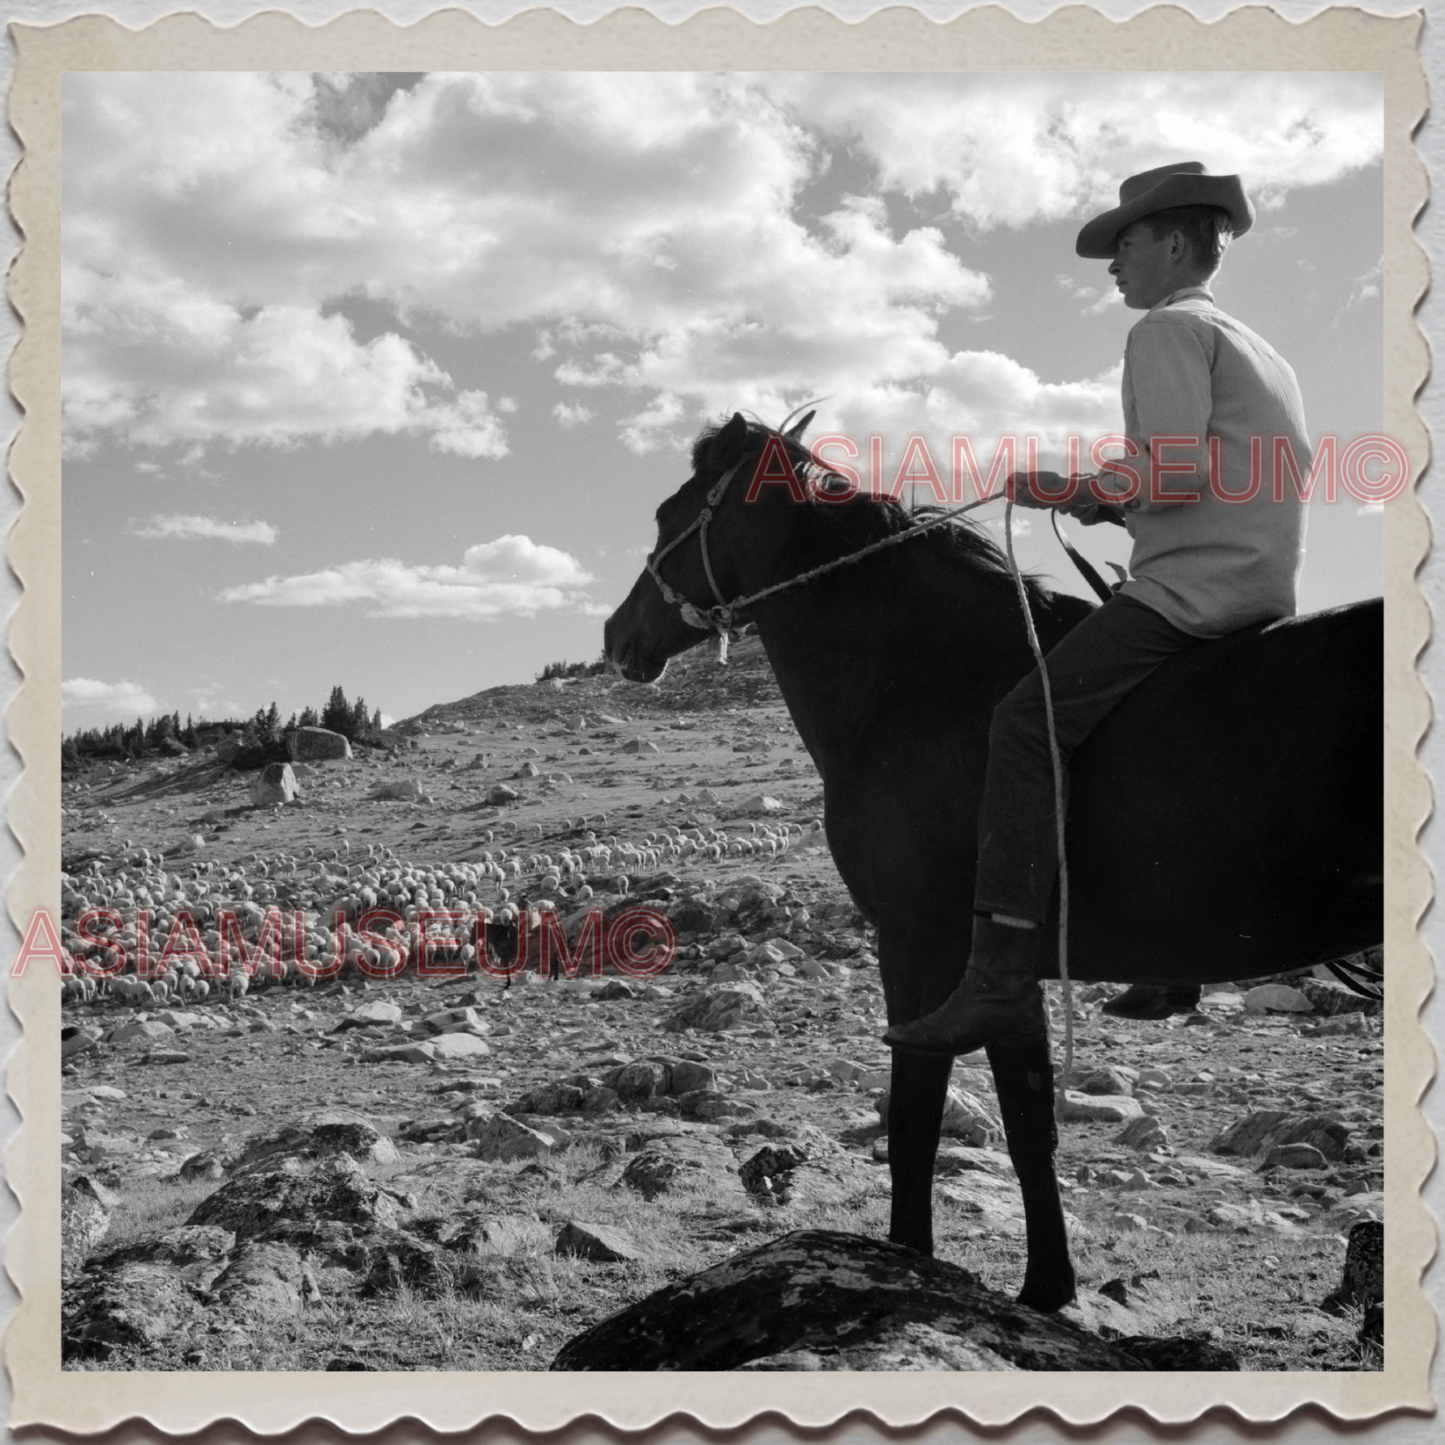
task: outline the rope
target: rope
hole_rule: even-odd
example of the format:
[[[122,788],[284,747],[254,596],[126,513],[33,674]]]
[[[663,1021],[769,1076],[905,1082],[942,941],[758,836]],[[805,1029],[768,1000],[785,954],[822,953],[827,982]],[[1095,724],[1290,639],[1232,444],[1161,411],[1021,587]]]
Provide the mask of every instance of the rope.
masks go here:
[[[757,601],[864,558],[887,548],[915,538],[934,527],[945,523],[991,501],[997,500],[997,495],[992,495],[941,513],[902,532],[896,533],[854,552],[820,565],[801,574],[742,598],[735,599],[728,607],[728,613],[749,606]]]
[[[1011,528],[1013,504],[1011,499],[1006,507],[1004,527],[1008,564],[1014,580],[1023,614],[1028,640],[1040,672],[1049,740],[1054,784],[1060,906],[1058,955],[1065,1016],[1065,1060],[1057,1091],[1057,1106],[1061,1113],[1066,1088],[1072,1074],[1074,1049],[1072,992],[1067,960],[1069,901],[1068,875],[1065,840],[1065,816],[1062,760],[1056,734],[1051,690],[1046,663],[1038,638],[1021,573],[1015,559]]]

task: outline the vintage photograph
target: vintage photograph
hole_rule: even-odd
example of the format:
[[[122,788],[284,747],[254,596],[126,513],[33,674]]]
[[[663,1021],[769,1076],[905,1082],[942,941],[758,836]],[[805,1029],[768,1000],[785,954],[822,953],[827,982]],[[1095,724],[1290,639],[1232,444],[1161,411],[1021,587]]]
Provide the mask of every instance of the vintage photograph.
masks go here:
[[[1384,1359],[1384,512],[1412,480],[1385,418],[1385,92],[1380,72],[969,73],[74,71],[61,88],[61,1108],[61,1367],[69,1372],[580,1371],[1379,1372]]]

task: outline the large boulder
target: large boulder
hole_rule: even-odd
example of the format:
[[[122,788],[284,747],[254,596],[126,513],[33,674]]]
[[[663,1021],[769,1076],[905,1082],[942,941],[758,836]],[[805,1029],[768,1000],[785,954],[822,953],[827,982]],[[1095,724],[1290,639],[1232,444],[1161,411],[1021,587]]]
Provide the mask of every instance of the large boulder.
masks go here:
[[[308,1111],[273,1134],[253,1141],[232,1167],[232,1174],[253,1172],[263,1167],[278,1168],[283,1157],[309,1161],[340,1155],[381,1164],[395,1163],[399,1156],[394,1144],[364,1116],[344,1107],[331,1106]]]
[[[1299,1115],[1277,1110],[1260,1110],[1245,1116],[1217,1135],[1210,1145],[1212,1151],[1220,1154],[1246,1156],[1267,1152],[1275,1147],[1300,1144],[1314,1146],[1327,1162],[1341,1160],[1350,1141],[1350,1126],[1336,1114],[1324,1113]]]
[[[831,1231],[797,1232],[674,1283],[602,1321],[566,1344],[551,1365],[553,1370],[733,1370],[753,1365],[783,1369],[1139,1371],[1166,1368],[1217,1370],[1238,1368],[1231,1356],[1200,1341],[1122,1339],[1105,1341],[1063,1318],[1034,1311],[988,1289],[970,1271],[899,1246]]]
[[[80,1282],[67,1314],[62,1344],[63,1358],[106,1358],[118,1347],[129,1349],[152,1349],[183,1340],[189,1342],[204,1319],[202,1307],[179,1272],[164,1264],[133,1262],[94,1272]]]
[[[201,1201],[186,1222],[191,1225],[215,1225],[245,1240],[283,1222],[335,1221],[368,1229],[395,1227],[398,1207],[393,1197],[370,1180],[354,1159],[343,1153],[324,1159],[314,1167],[297,1169],[295,1158],[278,1161],[283,1167],[241,1174]]]
[[[1343,1313],[1350,1307],[1382,1304],[1384,1296],[1383,1264],[1384,1226],[1380,1221],[1365,1220],[1355,1223],[1350,1230],[1340,1285],[1322,1302],[1322,1309],[1332,1313]]]
[[[274,762],[266,765],[250,784],[250,799],[254,807],[266,807],[293,802],[300,794],[300,788],[294,772],[289,763]]]
[[[112,1210],[120,1199],[102,1184],[82,1174],[61,1187],[61,1250],[63,1275],[75,1274],[83,1265],[87,1257],[102,1240],[110,1227]]]
[[[294,761],[321,761],[337,759],[350,759],[353,755],[349,740],[340,733],[318,727],[300,727],[288,734],[287,745],[289,756]]]

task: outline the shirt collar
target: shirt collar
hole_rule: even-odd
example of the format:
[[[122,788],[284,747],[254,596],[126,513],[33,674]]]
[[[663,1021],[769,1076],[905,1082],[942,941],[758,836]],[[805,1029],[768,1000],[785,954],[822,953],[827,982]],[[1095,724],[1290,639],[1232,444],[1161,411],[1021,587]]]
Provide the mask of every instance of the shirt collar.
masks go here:
[[[1183,300],[1200,297],[1213,304],[1214,298],[1207,285],[1194,285],[1181,288],[1167,296],[1152,309],[1159,309]]]

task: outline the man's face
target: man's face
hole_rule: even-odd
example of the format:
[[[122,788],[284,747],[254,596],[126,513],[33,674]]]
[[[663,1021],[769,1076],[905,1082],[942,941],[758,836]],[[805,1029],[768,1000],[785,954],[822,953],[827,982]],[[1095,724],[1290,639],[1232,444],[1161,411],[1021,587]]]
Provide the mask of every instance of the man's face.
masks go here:
[[[1160,239],[1155,239],[1146,221],[1137,221],[1120,233],[1115,242],[1115,255],[1108,272],[1115,277],[1125,303],[1131,309],[1149,310],[1179,286],[1177,257],[1171,253],[1178,249],[1171,246],[1173,233],[1166,231]]]

